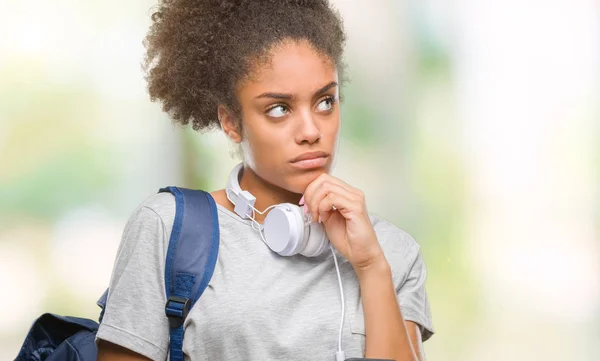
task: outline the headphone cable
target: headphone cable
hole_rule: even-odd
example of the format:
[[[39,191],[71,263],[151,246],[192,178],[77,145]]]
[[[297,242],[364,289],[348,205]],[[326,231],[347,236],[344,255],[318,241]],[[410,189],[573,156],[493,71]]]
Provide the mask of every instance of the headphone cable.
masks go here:
[[[336,270],[340,292],[341,304],[341,318],[339,334],[338,343],[338,350],[335,355],[336,357],[336,361],[345,361],[345,354],[342,348],[342,336],[345,314],[345,300],[344,296],[343,289],[339,267],[336,255],[333,247],[330,242],[329,246],[332,253],[336,269]]]

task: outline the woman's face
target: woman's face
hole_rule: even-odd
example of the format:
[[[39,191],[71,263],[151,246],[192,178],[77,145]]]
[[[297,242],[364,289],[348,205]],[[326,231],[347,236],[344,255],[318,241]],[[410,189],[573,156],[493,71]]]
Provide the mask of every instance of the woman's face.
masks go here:
[[[241,142],[245,164],[249,167],[261,178],[267,182],[294,193],[301,193],[306,189],[307,185],[322,173],[329,172],[333,164],[340,126],[340,116],[338,78],[336,67],[328,57],[317,53],[309,43],[304,41],[287,41],[273,49],[269,62],[257,66],[251,78],[238,87],[237,94],[241,106],[242,126]]]

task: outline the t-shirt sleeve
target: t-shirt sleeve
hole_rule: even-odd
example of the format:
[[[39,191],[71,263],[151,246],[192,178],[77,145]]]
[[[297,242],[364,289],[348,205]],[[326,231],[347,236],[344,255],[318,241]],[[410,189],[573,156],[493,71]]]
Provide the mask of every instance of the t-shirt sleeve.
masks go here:
[[[124,230],[112,273],[104,316],[95,340],[101,339],[123,347],[154,360],[166,360],[168,352],[169,328],[164,308],[166,301],[164,281],[165,244],[167,235],[162,219],[154,210],[142,204],[131,216]]]
[[[423,342],[428,339],[434,334],[430,307],[425,286],[427,275],[426,267],[421,254],[419,244],[407,233],[385,220],[376,218],[374,225],[386,257],[392,269],[392,276],[401,312],[405,321],[412,321],[419,325]]]
[[[422,341],[425,341],[433,335],[434,331],[432,323],[431,312],[425,286],[427,271],[418,245],[415,241],[415,246],[407,259],[409,267],[405,276],[396,283],[396,289],[398,301],[403,316],[406,321],[412,321],[419,325],[422,336]]]

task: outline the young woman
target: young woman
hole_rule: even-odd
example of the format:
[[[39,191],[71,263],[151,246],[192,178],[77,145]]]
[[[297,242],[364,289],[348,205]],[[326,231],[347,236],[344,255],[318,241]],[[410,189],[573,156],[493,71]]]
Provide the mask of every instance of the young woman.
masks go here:
[[[362,191],[329,174],[334,163],[341,122],[339,101],[343,78],[342,54],[345,38],[340,17],[325,0],[163,0],[153,15],[153,23],[146,40],[149,90],[152,100],[159,100],[175,122],[185,125],[191,123],[195,130],[219,129],[240,148],[243,164],[238,184],[257,198],[254,207],[260,211],[279,203],[297,203],[316,222],[321,223],[335,251],[316,257],[282,256],[268,249],[256,224],[262,224],[266,214],[255,213],[254,222],[237,214],[226,188],[211,193],[217,204],[221,238],[217,265],[210,284],[185,321],[184,354],[188,360],[334,360],[337,349],[340,314],[340,293],[334,258],[337,254],[346,310],[341,339],[346,356],[406,360],[423,360],[422,342],[433,334],[429,306],[424,286],[426,273],[418,245],[409,235],[383,219],[368,213]],[[108,305],[97,336],[100,361],[123,360],[167,360],[169,347],[169,326],[164,309],[166,300],[164,281],[165,256],[175,213],[175,199],[170,193],[157,194],[144,202],[132,215],[124,231],[111,280]]]

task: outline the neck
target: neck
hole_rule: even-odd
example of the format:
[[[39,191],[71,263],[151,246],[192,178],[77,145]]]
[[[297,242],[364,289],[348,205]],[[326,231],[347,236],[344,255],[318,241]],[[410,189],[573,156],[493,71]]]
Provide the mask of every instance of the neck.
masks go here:
[[[242,190],[246,190],[256,197],[256,202],[254,207],[261,212],[270,206],[275,204],[286,203],[298,204],[302,195],[300,194],[291,192],[267,182],[256,174],[253,170],[248,167],[244,167],[240,181],[240,187]],[[268,212],[262,215],[256,212],[255,213],[255,220],[262,224]]]

